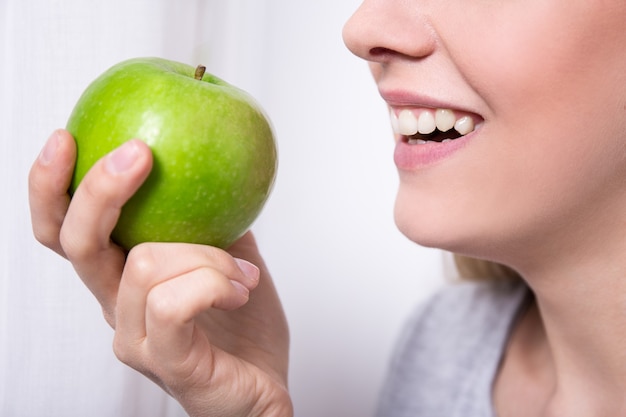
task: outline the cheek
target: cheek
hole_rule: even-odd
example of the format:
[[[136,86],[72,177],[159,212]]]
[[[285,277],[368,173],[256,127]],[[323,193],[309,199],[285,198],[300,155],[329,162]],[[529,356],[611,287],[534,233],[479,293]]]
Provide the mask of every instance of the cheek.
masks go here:
[[[508,26],[495,24],[487,31],[468,34],[465,52],[472,51],[476,54],[456,52],[457,63],[475,89],[488,104],[491,111],[486,120],[486,133],[493,153],[497,153],[506,164],[493,163],[493,175],[509,179],[516,192],[506,197],[529,209],[537,210],[538,215],[557,216],[558,210],[577,204],[584,206],[584,198],[610,198],[617,190],[609,185],[624,180],[626,129],[626,32],[624,25],[626,2],[613,3],[613,9],[599,3],[573,0],[565,10],[555,2],[530,0],[526,11],[509,9],[512,13],[499,21],[508,22]]]
[[[583,112],[597,88],[603,89],[604,97],[616,94],[615,88],[622,88],[626,79],[626,1],[608,1],[568,0],[566,8],[560,1],[530,0],[505,2],[488,2],[468,10],[462,21],[450,19],[445,22],[443,30],[449,40],[446,44],[455,63],[471,85],[489,104],[494,117],[509,117],[512,113],[529,114],[547,110],[553,112],[560,109],[570,109],[569,117],[589,117]],[[484,25],[484,14],[493,13],[494,17],[491,25]],[[566,123],[568,119],[555,120],[554,123]],[[603,105],[598,101],[593,105]]]

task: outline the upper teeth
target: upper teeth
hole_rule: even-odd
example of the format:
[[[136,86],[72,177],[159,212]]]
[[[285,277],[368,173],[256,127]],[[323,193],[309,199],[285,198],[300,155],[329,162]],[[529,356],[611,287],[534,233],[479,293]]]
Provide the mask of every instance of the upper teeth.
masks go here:
[[[474,130],[474,122],[470,116],[463,116],[457,119],[453,111],[448,109],[438,109],[434,111],[428,110],[423,110],[417,118],[414,112],[408,109],[403,109],[397,114],[391,110],[391,122],[394,133],[406,136],[411,136],[418,133],[423,134],[428,134],[432,133],[437,129],[442,132],[446,132],[453,128],[461,135],[465,135]]]

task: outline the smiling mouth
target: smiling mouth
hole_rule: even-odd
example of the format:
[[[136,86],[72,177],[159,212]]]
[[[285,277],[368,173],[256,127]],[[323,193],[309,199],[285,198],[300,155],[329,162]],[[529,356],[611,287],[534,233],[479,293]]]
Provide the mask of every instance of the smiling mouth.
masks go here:
[[[478,121],[469,114],[458,114],[454,111],[449,109],[408,109],[404,108],[397,112],[392,109],[390,113],[391,123],[394,133],[402,136],[403,141],[411,145],[425,144],[431,142],[445,143],[464,136],[474,131]]]

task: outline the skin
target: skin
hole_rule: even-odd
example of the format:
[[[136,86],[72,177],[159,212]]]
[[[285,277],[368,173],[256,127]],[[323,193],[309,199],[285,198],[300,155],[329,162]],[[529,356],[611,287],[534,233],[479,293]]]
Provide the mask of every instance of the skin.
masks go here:
[[[396,205],[396,220],[400,230],[417,243],[503,263],[519,271],[534,292],[536,301],[516,325],[494,388],[494,403],[500,416],[575,416],[624,415],[625,411],[626,371],[622,354],[626,336],[626,315],[622,312],[626,296],[626,273],[624,228],[626,208],[626,71],[626,3],[622,1],[547,0],[515,1],[436,1],[366,0],[346,25],[343,38],[351,51],[368,61],[377,86],[391,108],[421,109],[433,99],[479,116],[484,121],[463,147],[445,158],[409,169],[399,168],[400,182]],[[399,102],[393,92],[401,91],[414,101]]]

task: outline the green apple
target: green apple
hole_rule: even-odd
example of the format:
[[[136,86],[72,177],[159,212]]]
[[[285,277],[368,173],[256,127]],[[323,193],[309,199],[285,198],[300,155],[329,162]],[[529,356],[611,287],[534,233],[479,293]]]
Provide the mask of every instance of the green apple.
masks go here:
[[[271,126],[262,109],[249,94],[212,75],[204,74],[204,69],[158,58],[136,58],[114,65],[89,85],[76,104],[67,124],[67,129],[75,138],[77,145],[77,162],[70,190],[72,195],[86,173],[98,159],[130,139],[137,138],[146,142],[153,152],[154,164],[148,179],[122,209],[121,216],[111,236],[115,242],[128,249],[141,242],[154,241],[200,243],[224,248],[232,243],[246,231],[257,217],[271,192],[277,169],[276,146]]]

